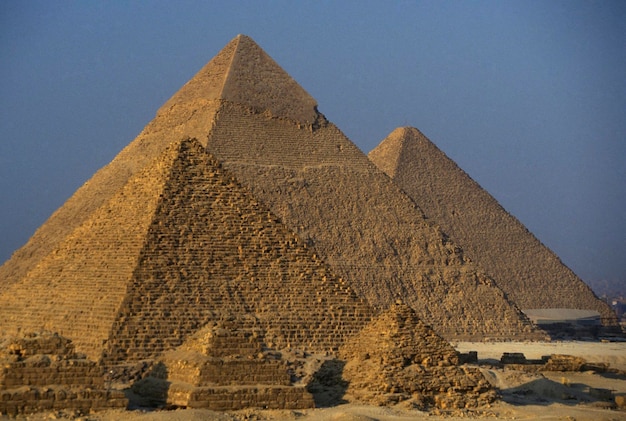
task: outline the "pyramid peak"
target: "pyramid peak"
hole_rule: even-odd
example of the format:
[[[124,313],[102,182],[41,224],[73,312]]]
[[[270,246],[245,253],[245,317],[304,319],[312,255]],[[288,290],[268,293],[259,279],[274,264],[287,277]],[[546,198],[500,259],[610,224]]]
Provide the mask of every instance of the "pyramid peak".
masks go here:
[[[393,130],[387,138],[400,138],[400,140],[413,139],[416,137],[424,137],[424,134],[418,129],[414,127],[410,126],[401,126]]]
[[[377,146],[368,154],[369,159],[377,165],[382,170],[392,178],[396,175],[399,166],[403,158],[406,154],[406,148],[417,142],[429,142],[422,132],[416,128],[411,126],[402,126],[395,129]]]
[[[234,38],[208,63],[168,101],[160,109],[159,114],[179,105],[196,106],[200,102],[221,100],[239,104],[258,113],[268,113],[273,117],[286,118],[305,125],[313,125],[318,119],[317,102],[249,36],[240,33]]]

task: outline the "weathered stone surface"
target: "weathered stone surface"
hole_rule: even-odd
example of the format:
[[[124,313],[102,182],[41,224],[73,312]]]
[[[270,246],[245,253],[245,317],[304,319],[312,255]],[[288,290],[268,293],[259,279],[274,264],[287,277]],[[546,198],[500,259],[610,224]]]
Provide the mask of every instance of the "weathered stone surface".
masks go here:
[[[496,280],[499,287],[522,309],[564,308],[588,309],[601,312],[605,323],[615,323],[615,316],[607,304],[598,299],[587,285],[562,263],[557,256],[524,227],[522,223],[504,209],[498,202],[419,131],[410,127],[403,127],[395,130],[374,149],[368,155],[372,162],[392,178],[420,207],[428,217],[440,224],[442,229],[456,242],[462,245],[466,255],[486,269],[488,274]]]
[[[78,350],[97,360],[102,358],[106,364],[126,363],[154,357],[181,344],[184,339],[211,321],[234,315],[251,314],[257,319],[269,346],[277,348],[296,348],[333,353],[349,337],[357,333],[371,318],[372,311],[362,298],[358,298],[346,282],[335,275],[302,240],[292,233],[210,156],[197,141],[186,140],[173,143],[148,167],[131,178],[123,188],[71,234],[21,282],[13,285],[0,298],[0,324],[7,332],[45,327],[72,338]]]
[[[331,352],[367,318],[366,305],[354,302],[354,292],[382,309],[400,296],[440,333],[453,338],[534,337],[533,326],[484,272],[464,258],[462,250],[425,219],[421,211],[340,132],[315,109],[315,102],[250,39],[239,35],[158,112],[157,117],[115,159],[75,193],[0,270],[4,290],[0,297],[0,323],[5,330],[50,328],[73,339],[78,349],[97,360],[104,348],[108,362],[139,360],[178,346],[186,336],[222,313],[253,312],[267,322],[266,339],[272,347],[302,346]],[[167,145],[189,136],[196,138],[221,160],[239,182],[212,177],[213,167],[201,159],[181,161],[179,149]],[[245,211],[239,212],[240,197],[228,192],[241,182],[246,187]],[[302,294],[302,285],[315,285],[310,295]],[[269,232],[280,223],[282,235]],[[284,293],[298,298],[280,301]],[[292,310],[307,307],[305,314]]]
[[[403,401],[409,401],[415,406],[426,409],[435,407],[444,410],[475,408],[492,402],[496,396],[490,385],[477,368],[458,365],[459,357],[453,347],[420,320],[411,308],[403,304],[396,304],[374,320],[357,336],[344,345],[340,352],[340,358],[347,360],[342,377],[348,382],[347,395],[352,399],[380,405],[394,404]]]
[[[226,320],[212,322],[187,340],[182,346],[175,350],[166,352],[161,359],[160,378],[148,378],[138,383],[133,389],[140,394],[144,391],[158,392],[156,396],[147,396],[150,400],[179,406],[220,410],[234,410],[251,407],[277,409],[293,409],[314,407],[312,395],[302,386],[292,386],[285,363],[264,351],[263,334],[253,317],[243,318],[237,317]],[[161,383],[163,387],[144,387],[144,383]]]
[[[427,221],[418,207],[386,176],[376,169],[363,153],[332,124],[328,123],[311,130],[289,121],[269,118],[238,104],[224,103],[219,111],[207,144],[208,149],[287,225],[316,250],[325,261],[375,307],[384,309],[400,297],[414,308],[422,318],[447,338],[468,339],[528,337],[538,337],[529,321],[481,269],[464,258],[463,251],[435,226]]]
[[[109,408],[125,408],[128,402],[123,393],[105,388],[101,368],[95,362],[75,353],[71,341],[58,335],[47,332],[41,332],[5,338],[0,341],[0,413],[13,416],[48,410],[70,409],[86,413],[91,411]]]

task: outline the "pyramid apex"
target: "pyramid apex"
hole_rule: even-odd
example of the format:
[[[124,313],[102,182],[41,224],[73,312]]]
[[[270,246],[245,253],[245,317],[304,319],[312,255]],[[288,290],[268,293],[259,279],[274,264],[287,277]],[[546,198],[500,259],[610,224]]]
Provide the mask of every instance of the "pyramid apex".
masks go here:
[[[252,109],[256,112],[267,112],[274,117],[287,118],[302,124],[313,124],[318,119],[317,102],[250,37],[243,34],[238,34],[160,109],[159,113],[166,111],[177,105],[206,101],[222,100],[239,104]]]
[[[414,127],[410,126],[400,126],[393,130],[388,137],[389,138],[397,137],[404,138],[409,138],[417,136],[424,137],[423,133],[418,129]]]

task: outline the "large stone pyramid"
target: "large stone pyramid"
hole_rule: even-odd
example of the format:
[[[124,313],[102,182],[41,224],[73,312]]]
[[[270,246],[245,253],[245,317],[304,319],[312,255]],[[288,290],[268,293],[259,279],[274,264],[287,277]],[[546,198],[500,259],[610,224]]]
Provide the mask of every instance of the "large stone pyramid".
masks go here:
[[[371,317],[370,308],[307,247],[229,175],[197,141],[183,140],[173,143],[158,157],[131,178],[121,189],[70,233],[21,280],[8,287],[0,297],[0,326],[9,333],[47,329],[71,338],[79,351],[96,360],[111,364],[152,358],[181,344],[183,340],[209,322],[239,315],[251,314],[264,331],[266,344],[278,349],[291,347],[321,352],[334,352],[347,337],[356,334]]]
[[[314,297],[296,294],[304,301],[317,304],[311,314],[332,313],[341,320],[347,314],[356,319],[344,333],[356,327],[368,313],[334,272],[374,306],[383,309],[400,297],[413,307],[422,319],[447,338],[533,337],[537,331],[483,270],[466,260],[461,249],[425,219],[421,210],[347,138],[316,109],[316,102],[251,39],[239,34],[158,111],[156,118],[109,164],[93,175],[0,269],[3,293],[0,297],[0,325],[4,330],[47,327],[72,338],[79,350],[114,361],[141,358],[178,345],[184,336],[216,316],[219,306],[197,290],[222,297],[231,312],[250,310],[256,299],[263,299],[266,282],[297,288],[316,279]],[[207,150],[243,185],[250,216],[221,196],[206,195],[217,167]],[[274,312],[265,319],[274,321],[265,331],[278,329],[276,345],[287,346],[292,342],[313,347],[334,347],[345,334],[330,335],[333,342],[319,342],[326,334],[299,337],[275,327],[282,319]],[[271,235],[261,247],[254,245],[267,224],[279,227],[281,234]],[[282,252],[304,257],[306,267],[291,268]],[[317,326],[322,320],[289,315],[298,326]],[[214,205],[231,211],[228,218],[211,214]],[[251,243],[256,247],[251,258],[238,257]],[[245,279],[246,289],[235,288],[228,282]],[[197,280],[218,279],[217,285],[208,288]],[[331,303],[329,294],[339,297],[347,304]],[[268,250],[268,260],[259,260],[259,250]],[[217,189],[228,197],[229,186]],[[172,326],[161,321],[178,320]],[[196,138],[197,143],[180,140]]]
[[[417,129],[404,126],[395,130],[374,149],[369,154],[369,158],[419,204],[428,217],[438,222],[446,233],[455,241],[462,245],[467,255],[484,267],[513,301],[522,309],[566,308],[598,310],[608,323],[615,317],[608,306],[597,298],[588,286],[563,264],[553,252],[545,246],[514,217]]]

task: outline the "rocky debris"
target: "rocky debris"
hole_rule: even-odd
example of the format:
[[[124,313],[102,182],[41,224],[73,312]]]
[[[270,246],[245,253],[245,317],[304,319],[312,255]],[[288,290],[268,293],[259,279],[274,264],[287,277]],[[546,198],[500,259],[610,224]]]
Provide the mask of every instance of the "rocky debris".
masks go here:
[[[531,372],[550,371],[554,372],[563,371],[577,372],[584,371],[592,371],[600,373],[611,372],[618,375],[624,375],[620,370],[611,369],[607,363],[594,363],[588,362],[583,358],[570,355],[555,354],[543,356],[539,360],[527,359],[523,353],[513,352],[505,352],[500,359],[500,364],[511,369],[516,369]]]

